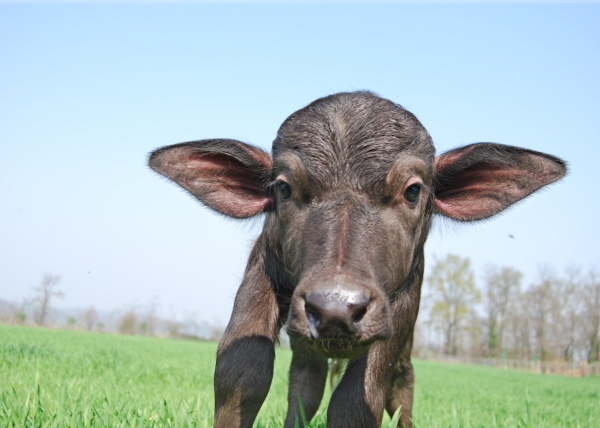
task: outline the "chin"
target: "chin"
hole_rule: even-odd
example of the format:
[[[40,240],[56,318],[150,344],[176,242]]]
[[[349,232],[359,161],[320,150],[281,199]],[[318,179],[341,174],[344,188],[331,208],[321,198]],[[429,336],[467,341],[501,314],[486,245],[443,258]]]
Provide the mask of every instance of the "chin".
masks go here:
[[[354,340],[350,340],[326,338],[320,338],[318,339],[312,339],[308,340],[309,345],[320,355],[327,358],[340,358],[347,359],[355,357],[365,352],[372,342],[358,342]]]

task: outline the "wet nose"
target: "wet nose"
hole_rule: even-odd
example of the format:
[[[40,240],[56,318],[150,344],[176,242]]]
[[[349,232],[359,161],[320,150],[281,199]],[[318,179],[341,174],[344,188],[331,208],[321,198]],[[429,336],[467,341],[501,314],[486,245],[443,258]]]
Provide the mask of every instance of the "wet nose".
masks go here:
[[[338,289],[334,290],[320,290],[310,293],[305,296],[305,310],[309,325],[309,329],[313,338],[343,338],[355,336],[360,330],[360,322],[367,313],[370,300],[370,298],[362,292],[357,290],[349,290]]]

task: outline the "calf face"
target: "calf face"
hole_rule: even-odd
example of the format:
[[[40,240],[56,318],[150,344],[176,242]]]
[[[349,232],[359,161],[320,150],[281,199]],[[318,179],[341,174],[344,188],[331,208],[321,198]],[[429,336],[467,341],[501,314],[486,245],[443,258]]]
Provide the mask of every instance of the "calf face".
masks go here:
[[[410,356],[413,329],[417,316],[424,265],[423,250],[433,213],[461,221],[486,219],[566,174],[565,163],[558,158],[524,149],[484,142],[455,149],[436,158],[433,143],[425,129],[413,115],[396,104],[366,92],[336,94],[319,100],[291,115],[280,128],[273,144],[272,156],[255,147],[233,140],[202,140],[165,147],[151,153],[150,167],[177,183],[210,208],[233,218],[246,218],[266,212],[264,228],[255,245],[235,302],[232,317],[219,347],[215,377],[216,414],[215,426],[251,426],[268,390],[273,370],[273,345],[283,324],[289,333],[294,354],[290,374],[289,408],[285,426],[293,426],[302,411],[309,420],[316,411],[323,394],[328,358],[350,358],[346,372],[332,398],[328,412],[328,426],[379,426],[384,407],[391,413],[402,407],[400,424],[410,426],[413,378]]]

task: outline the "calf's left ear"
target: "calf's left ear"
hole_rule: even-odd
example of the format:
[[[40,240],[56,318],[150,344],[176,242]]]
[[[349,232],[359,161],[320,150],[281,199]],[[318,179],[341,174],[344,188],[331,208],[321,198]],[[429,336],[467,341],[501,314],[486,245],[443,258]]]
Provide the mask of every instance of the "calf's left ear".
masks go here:
[[[472,221],[485,219],[498,213],[541,188],[562,178],[567,172],[566,163],[557,157],[521,148],[489,143],[477,143],[446,152],[436,159],[434,193],[434,212],[461,221]]]

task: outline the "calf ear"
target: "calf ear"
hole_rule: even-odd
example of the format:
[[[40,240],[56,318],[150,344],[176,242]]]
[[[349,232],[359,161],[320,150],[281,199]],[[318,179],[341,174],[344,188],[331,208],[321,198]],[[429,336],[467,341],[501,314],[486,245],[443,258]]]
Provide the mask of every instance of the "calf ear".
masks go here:
[[[204,204],[222,214],[236,218],[247,218],[272,209],[269,186],[272,164],[271,156],[262,150],[235,140],[214,139],[210,140],[195,141],[163,147],[151,153],[148,165],[155,171],[180,185]]]
[[[520,148],[488,143],[477,143],[449,151],[436,159],[434,212],[461,221],[471,221],[485,219],[498,213],[541,188],[562,178],[567,172],[566,163],[560,159],[550,155]]]

